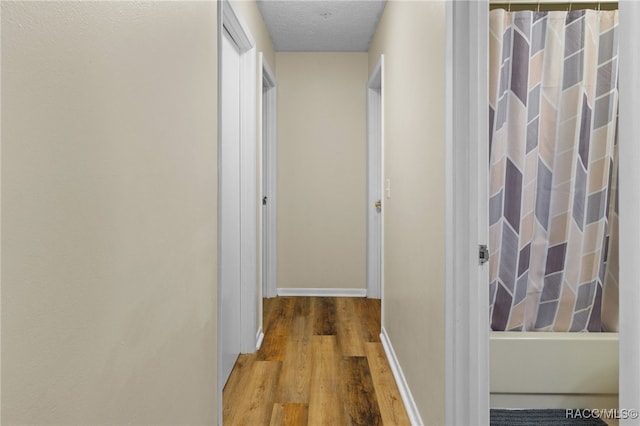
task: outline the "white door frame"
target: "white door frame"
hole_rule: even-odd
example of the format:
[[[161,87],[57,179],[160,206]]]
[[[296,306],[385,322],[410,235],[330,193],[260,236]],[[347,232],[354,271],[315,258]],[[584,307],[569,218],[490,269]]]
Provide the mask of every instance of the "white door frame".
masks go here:
[[[483,151],[478,150],[478,145],[488,146],[488,76],[488,0],[455,0],[447,3],[447,98],[451,102],[447,105],[446,238],[446,366],[445,370],[446,394],[446,424],[489,424],[489,351],[488,282],[477,260],[477,244],[486,242],[481,231],[487,228],[486,211],[479,203],[489,201],[479,198],[484,187],[479,187],[478,172],[488,165]],[[638,183],[640,179],[640,144],[638,138],[640,123],[635,117],[640,113],[640,88],[636,83],[636,71],[640,66],[640,25],[640,2],[622,0],[619,4],[620,15],[619,56],[620,88],[619,125],[620,266],[619,387],[619,408],[624,409],[640,409],[640,366],[636,360],[640,349],[640,289],[637,284],[640,271],[640,195]],[[622,419],[620,425],[637,424],[637,419]]]
[[[262,52],[259,52],[258,70],[262,70],[262,89],[259,93],[258,107],[259,111],[260,129],[258,133],[260,141],[258,151],[262,157],[259,163],[260,172],[259,174],[261,193],[260,201],[267,197],[266,203],[261,210],[260,219],[262,231],[260,235],[262,252],[261,260],[262,296],[270,298],[277,296],[277,147],[276,115],[277,111],[277,82],[274,74]],[[264,169],[266,164],[266,176]]]
[[[455,0],[447,3],[446,66],[447,83],[446,134],[446,255],[445,330],[446,336],[445,355],[445,418],[448,425],[476,424],[489,425],[489,331],[488,266],[478,266],[478,244],[487,244],[488,223],[485,210],[488,203],[488,189],[481,185],[482,171],[488,167],[487,153],[488,149],[488,16],[489,6],[487,0]],[[485,208],[481,208],[481,197],[486,197]]]
[[[640,410],[640,364],[637,357],[640,352],[640,289],[639,283],[640,271],[640,171],[640,161],[640,122],[637,118],[640,113],[640,87],[637,80],[637,71],[640,65],[640,3],[632,0],[626,1],[619,1],[619,85],[621,89],[619,95],[619,183],[618,187],[620,203],[619,208],[619,283],[619,408],[624,409],[633,409]],[[622,419],[619,424],[624,425],[638,424],[638,419]]]
[[[236,44],[226,30],[222,40],[222,61],[221,80],[223,85],[220,94],[221,113],[222,119],[220,127],[222,135],[220,142],[219,169],[219,231],[218,235],[220,247],[225,247],[218,252],[220,268],[219,272],[220,294],[220,314],[222,327],[220,339],[221,345],[222,367],[220,380],[225,380],[229,375],[241,349],[241,318],[240,305],[241,301],[240,232],[240,166],[239,162],[240,130],[240,54]]]
[[[257,317],[257,246],[256,235],[257,231],[256,148],[256,64],[255,43],[248,29],[241,20],[229,1],[225,0],[218,3],[218,75],[221,75],[222,32],[227,31],[239,49],[240,58],[240,191],[240,273],[241,353],[254,352],[256,343],[255,339],[258,326]],[[222,301],[221,290],[220,271],[223,266],[218,263],[218,337],[224,325],[222,321],[220,305]],[[219,422],[222,423],[222,390],[224,386],[223,377],[218,373],[218,404]],[[218,338],[218,371],[221,371],[222,340]],[[220,204],[225,201],[218,198],[218,226],[220,226]],[[220,159],[221,133],[218,129],[218,154]],[[218,259],[224,248],[219,239],[218,248]],[[221,103],[219,99],[218,123],[221,124]],[[218,78],[218,93],[221,93],[220,80]]]
[[[371,74],[367,84],[367,218],[367,297],[381,299],[383,292],[384,270],[383,260],[384,234],[384,223],[383,219],[384,209],[383,193],[384,149],[384,55],[380,55],[378,62]],[[374,206],[378,200],[382,201],[382,205],[379,209]]]

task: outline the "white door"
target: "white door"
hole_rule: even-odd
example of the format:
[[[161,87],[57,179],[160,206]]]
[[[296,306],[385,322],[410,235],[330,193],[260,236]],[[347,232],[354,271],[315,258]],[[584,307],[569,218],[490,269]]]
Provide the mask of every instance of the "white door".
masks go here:
[[[263,297],[271,297],[267,283],[269,270],[268,260],[269,240],[269,231],[268,226],[270,219],[268,204],[269,202],[269,191],[268,182],[270,171],[270,165],[268,159],[268,145],[269,141],[268,132],[268,123],[269,119],[268,112],[267,91],[270,90],[263,76],[262,93],[262,185],[261,191],[262,197],[262,282],[262,291]]]
[[[261,98],[262,118],[261,134],[262,140],[262,214],[262,265],[263,297],[275,297],[277,293],[276,284],[277,265],[276,252],[276,214],[277,210],[276,175],[276,79],[264,56],[260,52],[259,59],[259,67],[262,71],[262,94]]]
[[[383,233],[383,189],[382,177],[383,169],[383,93],[382,88],[383,56],[370,76],[367,89],[367,232],[367,298],[381,298],[382,292],[382,278],[383,274],[382,261]]]
[[[220,195],[220,227],[219,231],[220,245],[220,278],[221,340],[221,382],[225,383],[241,350],[241,304],[240,219],[240,54],[235,44],[227,33],[223,31],[222,43],[221,86],[221,129],[220,158]]]

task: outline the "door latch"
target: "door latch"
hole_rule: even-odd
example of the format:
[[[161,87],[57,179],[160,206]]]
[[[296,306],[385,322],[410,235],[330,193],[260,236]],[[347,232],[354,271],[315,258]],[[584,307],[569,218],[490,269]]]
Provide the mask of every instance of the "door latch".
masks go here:
[[[488,262],[489,260],[489,252],[488,248],[486,244],[481,244],[483,245],[479,245],[479,264],[482,265]]]

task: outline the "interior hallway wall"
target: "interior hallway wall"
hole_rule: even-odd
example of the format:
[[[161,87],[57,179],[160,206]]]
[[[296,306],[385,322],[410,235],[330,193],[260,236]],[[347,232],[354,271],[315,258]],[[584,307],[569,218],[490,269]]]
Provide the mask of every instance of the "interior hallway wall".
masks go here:
[[[445,361],[445,326],[444,317],[445,295],[445,75],[445,1],[416,2],[391,0],[387,4],[369,51],[369,71],[373,71],[381,53],[385,55],[384,87],[385,95],[385,177],[391,181],[391,199],[385,199],[384,293],[383,298],[384,324],[420,413],[425,424],[444,425]]]
[[[321,52],[277,52],[278,104],[278,288],[366,288],[366,93],[368,53],[350,52],[333,53]]]
[[[216,398],[217,330],[217,2],[2,2],[2,424],[215,424],[217,420]]]

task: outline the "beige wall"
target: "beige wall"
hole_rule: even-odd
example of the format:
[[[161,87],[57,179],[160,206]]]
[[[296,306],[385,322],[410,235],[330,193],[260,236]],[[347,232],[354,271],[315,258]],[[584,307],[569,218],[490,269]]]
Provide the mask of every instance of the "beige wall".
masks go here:
[[[384,294],[385,326],[423,420],[427,424],[444,424],[444,393],[445,387],[444,366],[445,331],[444,318],[445,272],[444,268],[445,236],[445,1],[413,2],[392,0],[387,4],[369,51],[369,69],[373,70],[381,53],[385,54],[385,176],[391,180],[391,197],[385,203]]]
[[[367,53],[305,53],[277,52],[278,108],[278,288],[366,288],[366,111]]]
[[[216,424],[216,281],[217,115],[216,2],[2,2],[2,424]]]

